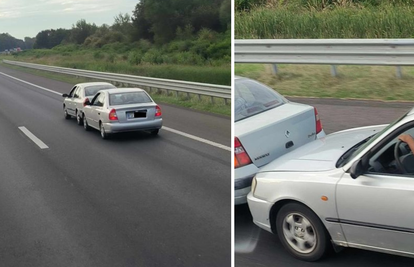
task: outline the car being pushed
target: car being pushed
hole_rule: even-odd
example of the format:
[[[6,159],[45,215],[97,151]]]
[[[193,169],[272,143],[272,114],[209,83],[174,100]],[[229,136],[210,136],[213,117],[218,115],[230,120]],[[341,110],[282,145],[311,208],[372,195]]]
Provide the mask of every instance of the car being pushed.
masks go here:
[[[85,131],[94,128],[99,130],[103,139],[107,138],[112,134],[124,132],[143,131],[148,131],[153,135],[157,135],[162,126],[162,113],[160,108],[144,90],[136,88],[117,88],[119,89],[100,90],[90,102],[88,98],[85,103],[83,122]]]
[[[70,119],[72,116],[76,118],[79,125],[82,125],[83,121],[83,108],[85,104],[85,99],[91,99],[99,90],[116,88],[115,86],[109,83],[105,82],[92,82],[88,83],[80,83],[75,85],[71,90],[69,94],[63,94],[62,97],[64,97],[63,107],[64,115],[65,119]]]
[[[234,154],[235,176],[235,205],[246,203],[246,198],[250,190],[253,177],[259,169],[278,157],[296,149],[301,146],[324,136],[325,136],[316,108],[307,105],[291,102],[272,89],[254,80],[241,77],[235,77],[235,123]]]
[[[258,172],[253,181],[252,189],[248,196],[248,203],[255,224],[266,230],[277,234],[282,244],[293,256],[306,261],[320,260],[330,248],[351,247],[407,256],[414,256],[414,222],[413,218],[414,202],[414,157],[409,146],[397,138],[402,134],[414,135],[414,108],[392,124],[357,128],[334,133],[309,143],[296,150],[281,157],[270,163]]]

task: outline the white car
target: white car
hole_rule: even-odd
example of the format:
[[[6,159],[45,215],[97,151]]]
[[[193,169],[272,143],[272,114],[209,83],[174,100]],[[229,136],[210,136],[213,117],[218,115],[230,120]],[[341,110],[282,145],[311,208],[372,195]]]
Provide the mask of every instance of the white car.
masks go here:
[[[247,194],[250,192],[250,188],[253,177],[259,169],[278,157],[318,138],[325,136],[316,108],[307,105],[290,102],[272,89],[256,81],[241,77],[236,77],[235,82],[235,132],[234,145],[235,149],[234,153],[235,175],[235,205],[246,203]]]
[[[259,171],[253,180],[252,189],[248,196],[248,203],[255,224],[268,231],[277,234],[283,245],[292,255],[303,260],[312,261],[318,260],[332,247],[331,242],[336,247],[351,247],[414,257],[414,157],[411,150],[407,144],[399,141],[398,136],[404,133],[414,136],[414,108],[397,121],[389,125],[372,126],[352,129],[331,134],[307,144],[273,161]]]
[[[90,102],[86,101],[84,109],[84,115],[83,119],[84,129],[88,131],[91,127],[99,130],[103,139],[107,139],[112,134],[124,132],[143,131],[148,131],[153,135],[157,135],[162,126],[162,113],[160,108],[144,90],[137,88],[118,88],[99,91]]]
[[[71,90],[69,94],[63,94],[62,97],[64,97],[63,107],[64,115],[65,119],[70,119],[72,116],[76,118],[79,125],[82,125],[83,121],[83,109],[86,100],[92,99],[95,94],[100,90],[107,89],[116,88],[115,86],[109,83],[105,82],[91,82],[89,83],[80,83],[75,85]]]

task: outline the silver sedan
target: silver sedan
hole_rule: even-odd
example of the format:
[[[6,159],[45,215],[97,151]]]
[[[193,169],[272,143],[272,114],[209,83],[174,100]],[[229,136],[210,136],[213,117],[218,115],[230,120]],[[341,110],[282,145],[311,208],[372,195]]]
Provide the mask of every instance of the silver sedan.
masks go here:
[[[314,107],[289,101],[272,89],[254,80],[241,77],[235,77],[235,110],[234,114],[235,122],[234,154],[235,170],[235,205],[246,203],[246,198],[250,188],[253,177],[259,169],[278,157],[296,149],[301,146],[318,138],[325,136],[317,111]]]
[[[77,119],[77,123],[82,126],[83,118],[83,109],[86,99],[90,99],[100,90],[106,89],[117,88],[115,86],[109,83],[105,82],[90,82],[88,83],[80,83],[75,85],[71,90],[69,94],[63,94],[64,99],[63,106],[64,115],[65,119],[70,119],[73,115]]]
[[[152,135],[157,135],[162,126],[162,113],[160,108],[144,90],[136,88],[124,88],[120,89],[116,89],[102,90],[97,93],[91,101],[87,100],[84,109],[84,114],[83,121],[85,130],[92,128],[99,130],[103,139],[108,138],[111,134],[123,132],[140,131],[150,131]]]
[[[271,162],[258,173],[253,180],[252,189],[248,196],[248,202],[255,224],[264,229],[277,234],[283,245],[292,255],[303,260],[312,261],[320,259],[331,247],[331,240],[335,247],[352,247],[407,256],[414,256],[414,157],[409,146],[397,138],[402,134],[414,136],[414,108],[392,124],[352,129],[331,134],[307,144]]]

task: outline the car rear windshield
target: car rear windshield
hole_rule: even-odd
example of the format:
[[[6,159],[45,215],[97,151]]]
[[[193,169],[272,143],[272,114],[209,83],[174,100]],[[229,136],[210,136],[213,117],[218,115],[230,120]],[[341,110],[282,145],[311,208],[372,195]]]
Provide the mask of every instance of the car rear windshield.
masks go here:
[[[116,88],[116,87],[110,84],[106,85],[94,85],[85,87],[85,95],[88,96],[94,96],[99,90],[110,89]]]
[[[109,100],[109,104],[112,106],[121,105],[135,104],[146,103],[151,103],[152,101],[148,95],[144,92],[140,91],[142,92],[138,92],[118,93],[114,93],[110,94]]]
[[[285,103],[285,101],[281,95],[280,95],[272,89],[267,87],[262,84],[252,80],[246,79],[236,79],[235,84],[235,99],[234,103],[235,109],[235,121],[241,120],[281,105]]]

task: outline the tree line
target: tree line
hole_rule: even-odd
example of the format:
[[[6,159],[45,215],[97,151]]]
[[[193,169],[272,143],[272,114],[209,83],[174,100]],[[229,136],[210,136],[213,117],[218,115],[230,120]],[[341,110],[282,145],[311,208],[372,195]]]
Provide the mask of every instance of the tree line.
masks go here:
[[[91,47],[101,47],[107,44],[116,42],[123,43],[130,43],[139,41],[144,39],[156,45],[163,45],[179,38],[195,36],[201,31],[207,29],[217,33],[223,33],[230,29],[231,19],[231,0],[213,0],[209,1],[199,0],[141,0],[132,12],[132,17],[128,14],[120,14],[115,17],[113,25],[106,25],[98,26],[83,19],[75,23],[71,29],[55,29],[45,30],[38,33],[33,48],[52,48],[60,44],[74,44],[83,45]]]

